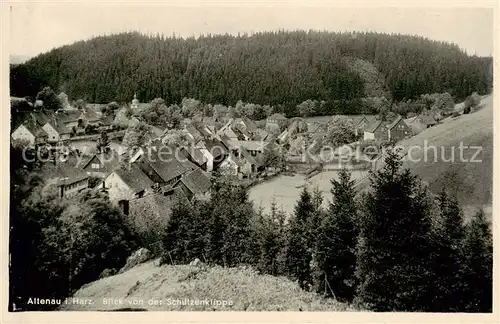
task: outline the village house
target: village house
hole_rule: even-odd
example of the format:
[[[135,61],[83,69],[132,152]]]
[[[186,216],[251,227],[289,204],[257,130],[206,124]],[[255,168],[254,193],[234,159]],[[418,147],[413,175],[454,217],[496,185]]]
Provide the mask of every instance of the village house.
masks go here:
[[[286,124],[287,120],[287,119],[283,114],[275,113],[274,113],[266,119],[266,130],[272,132],[277,130],[281,130],[282,127]]]
[[[155,183],[135,164],[132,164],[126,167],[117,169],[107,176],[99,186],[99,188],[107,191],[110,201],[116,205],[120,204],[124,205],[123,201],[127,201],[144,196],[146,190],[151,188]]]
[[[407,125],[409,126],[411,130],[413,135],[419,134],[419,133],[428,128],[435,126],[437,123],[433,116],[427,115],[422,115],[424,114],[416,116],[415,116],[404,120]]]
[[[197,147],[200,151],[206,158],[206,166],[205,171],[210,172],[217,168],[219,164],[223,162],[226,157],[228,153],[228,147],[220,141],[216,139],[207,139],[200,143]]]
[[[15,130],[11,135],[12,141],[23,141],[27,142],[31,145],[43,144],[47,141],[48,135],[43,128],[33,123],[27,123],[19,126]]]
[[[364,132],[364,140],[373,140],[384,141],[388,140],[393,141],[398,141],[412,135],[411,129],[408,126],[399,114],[391,123],[384,121],[376,121],[367,127]]]
[[[362,116],[358,117],[359,116],[354,116],[353,118],[352,116],[354,130],[355,136],[365,135],[364,134],[364,132],[370,124],[370,122],[366,116]]]
[[[57,123],[57,119],[53,121],[48,122],[42,127],[44,130],[48,135],[48,142],[51,143],[55,143],[69,139],[70,139],[71,135],[71,130],[66,127],[62,126],[61,126]]]
[[[108,151],[110,152],[102,153],[95,153],[83,164],[82,169],[89,175],[98,177],[102,178],[109,174],[120,167],[120,158],[117,152],[113,150]]]
[[[388,139],[388,134],[387,130],[386,123],[380,120],[374,122],[365,129],[364,134],[364,140],[374,140],[383,141]]]
[[[183,157],[187,159],[200,168],[205,171],[207,171],[207,164],[208,160],[209,160],[201,150],[200,148],[194,147],[192,146],[188,148],[184,147],[180,148],[180,153]]]
[[[201,169],[197,169],[182,176],[178,182],[173,185],[174,188],[179,187],[183,190],[187,198],[190,200],[194,198],[203,200],[210,198],[211,180]]]
[[[162,185],[160,186],[172,185],[179,180],[182,175],[197,168],[197,166],[187,159],[180,158],[179,151],[175,148],[168,147],[163,145],[154,145],[156,146],[151,146],[146,149],[143,154],[135,158],[132,164],[136,164],[153,182]]]
[[[226,159],[220,164],[218,169],[219,173],[225,176],[235,176],[242,175],[240,172],[240,168],[243,164],[241,160],[234,154],[233,153],[229,153]]]
[[[56,180],[56,184],[60,197],[69,197],[77,193],[82,190],[89,188],[89,176],[85,173],[78,169],[71,167],[66,168],[64,173],[60,173],[60,177]]]
[[[398,141],[403,139],[412,135],[411,129],[408,126],[404,121],[402,117],[399,115],[393,122],[388,125],[387,124],[388,138],[391,141]]]

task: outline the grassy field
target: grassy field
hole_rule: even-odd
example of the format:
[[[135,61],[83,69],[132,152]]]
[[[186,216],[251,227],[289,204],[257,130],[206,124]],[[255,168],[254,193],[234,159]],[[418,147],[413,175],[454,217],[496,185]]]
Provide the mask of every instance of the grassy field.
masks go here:
[[[95,304],[89,305],[68,304],[60,307],[62,311],[72,310],[77,311],[117,310],[127,308],[131,308],[152,311],[298,311],[355,311],[349,305],[322,298],[318,295],[301,290],[297,284],[285,278],[274,277],[269,275],[261,275],[250,269],[214,267],[203,268],[186,265],[171,265],[157,266],[154,260],[137,266],[121,274],[102,279],[84,286],[72,296],[83,299],[91,299]],[[178,300],[196,300],[213,299],[227,302],[226,306],[206,305],[176,305],[171,301]],[[102,304],[105,298],[122,299],[124,304],[117,306]],[[137,301],[142,300],[144,304],[128,304],[133,300]],[[156,300],[156,305],[147,301]]]
[[[278,208],[283,210],[288,213],[293,213],[294,207],[300,195],[301,191],[304,185],[309,189],[316,187],[323,193],[324,200],[323,205],[327,206],[331,199],[330,189],[332,188],[330,180],[338,178],[338,171],[326,171],[318,174],[307,180],[303,175],[287,176],[280,176],[269,181],[257,185],[251,188],[249,192],[249,198],[253,201],[255,206],[259,207],[263,207],[265,211],[269,211],[273,198],[276,202]],[[367,171],[353,171],[351,175],[353,179],[360,178],[366,176]]]

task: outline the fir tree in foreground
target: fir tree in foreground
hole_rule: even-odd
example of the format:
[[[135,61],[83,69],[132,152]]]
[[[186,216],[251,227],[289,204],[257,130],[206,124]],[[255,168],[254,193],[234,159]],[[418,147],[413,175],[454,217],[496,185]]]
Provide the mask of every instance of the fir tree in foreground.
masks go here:
[[[438,221],[436,227],[432,233],[431,262],[432,262],[434,279],[430,282],[429,293],[429,304],[427,310],[434,312],[446,312],[461,311],[463,307],[463,301],[468,297],[464,295],[463,286],[463,244],[464,235],[463,216],[456,199],[449,197],[443,188],[437,199],[437,206],[439,210]]]
[[[466,227],[465,241],[464,280],[466,284],[464,296],[467,298],[464,310],[468,312],[492,312],[492,301],[493,283],[492,279],[493,273],[493,255],[492,236],[488,221],[485,217],[484,211],[480,210],[474,217]]]
[[[316,281],[319,285],[316,290],[343,301],[352,301],[355,293],[354,276],[356,261],[356,257],[355,253],[358,231],[355,223],[357,218],[357,207],[355,201],[356,194],[353,187],[354,182],[351,178],[350,173],[343,169],[339,174],[339,180],[332,180],[332,201],[319,229],[314,251],[318,269],[319,277]]]
[[[188,246],[193,237],[189,235],[192,231],[190,227],[193,225],[192,212],[192,207],[188,205],[188,203],[179,199],[175,203],[171,212],[171,216],[167,225],[163,242],[164,255],[162,257],[162,263],[180,264],[190,262],[188,254],[189,252]]]
[[[298,280],[300,287],[307,290],[312,284],[312,280],[310,267],[311,259],[311,230],[310,225],[315,213],[315,205],[310,194],[305,187],[302,192],[295,208],[294,214],[290,221],[290,226],[287,245],[286,258],[286,262],[289,274],[293,279]]]
[[[423,311],[427,302],[429,282],[433,280],[431,273],[429,256],[430,246],[429,234],[431,229],[429,201],[426,190],[420,184],[417,178],[407,170],[401,170],[401,157],[395,152],[389,152],[386,159],[384,168],[371,176],[372,192],[368,193],[364,201],[364,210],[360,218],[360,239],[357,254],[357,277],[359,281],[357,292],[357,301],[364,307],[377,311]]]

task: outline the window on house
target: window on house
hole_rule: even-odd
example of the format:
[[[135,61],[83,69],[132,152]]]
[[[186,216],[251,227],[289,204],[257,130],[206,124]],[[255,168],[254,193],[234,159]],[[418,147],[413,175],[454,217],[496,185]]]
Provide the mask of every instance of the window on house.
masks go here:
[[[99,169],[100,167],[101,166],[97,163],[92,163],[91,168],[94,169]]]

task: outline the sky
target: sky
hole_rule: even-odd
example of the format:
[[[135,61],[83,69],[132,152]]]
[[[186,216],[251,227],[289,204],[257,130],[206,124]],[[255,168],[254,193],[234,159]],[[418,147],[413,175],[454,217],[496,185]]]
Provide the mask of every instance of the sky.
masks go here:
[[[446,8],[426,7],[375,7],[369,8],[360,6],[347,8],[325,3],[308,4],[261,1],[252,5],[247,2],[240,4],[229,4],[220,2],[200,3],[189,2],[182,4],[171,2],[161,4],[154,2],[140,4],[123,0],[118,3],[114,2],[101,3],[89,2],[57,3],[53,2],[13,3],[7,8],[10,19],[10,31],[9,44],[10,54],[31,57],[60,46],[91,38],[98,35],[106,35],[127,31],[136,31],[186,37],[210,33],[214,34],[227,33],[232,34],[283,29],[306,29],[337,31],[370,31],[407,34],[424,36],[431,39],[456,43],[470,55],[488,56],[493,55],[493,8],[450,7]]]

